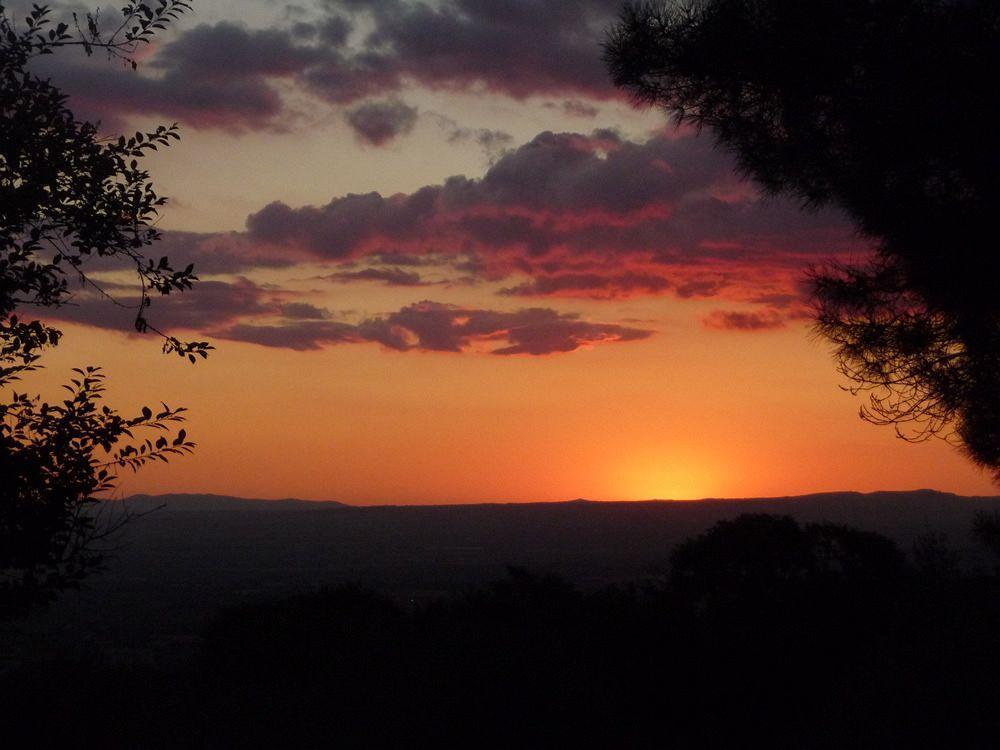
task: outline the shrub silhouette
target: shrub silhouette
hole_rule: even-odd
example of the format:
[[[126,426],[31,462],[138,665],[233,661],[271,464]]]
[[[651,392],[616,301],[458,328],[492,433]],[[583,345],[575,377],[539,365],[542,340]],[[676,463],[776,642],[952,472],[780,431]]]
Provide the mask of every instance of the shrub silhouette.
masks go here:
[[[32,61],[68,46],[80,46],[88,55],[97,50],[135,65],[132,54],[191,6],[181,0],[161,0],[157,4],[125,3],[120,28],[103,34],[96,14],[86,16],[84,25],[52,22],[48,7],[34,5],[18,27],[0,3],[0,237],[0,390],[4,390],[0,413],[0,620],[18,615],[77,584],[102,562],[105,540],[130,517],[124,512],[111,519],[99,510],[99,499],[114,489],[116,472],[190,452],[194,446],[183,429],[169,437],[165,434],[183,420],[182,409],[144,407],[138,415],[123,417],[103,403],[104,375],[97,367],[76,368],[65,401],[53,403],[12,390],[18,379],[36,368],[41,351],[60,342],[61,331],[39,321],[24,320],[16,313],[25,306],[58,307],[69,297],[68,279],[77,279],[108,295],[89,275],[88,260],[113,257],[134,267],[142,293],[134,324],[138,331],[156,330],[146,317],[152,295],[188,290],[196,279],[191,266],[175,270],[166,258],[155,260],[145,253],[161,236],[154,226],[166,199],[158,196],[140,160],[178,138],[176,125],[113,140],[100,137],[96,125],[78,120],[66,105],[66,96],[49,80],[33,72]],[[196,360],[212,348],[205,342],[183,342],[160,331],[165,351]]]

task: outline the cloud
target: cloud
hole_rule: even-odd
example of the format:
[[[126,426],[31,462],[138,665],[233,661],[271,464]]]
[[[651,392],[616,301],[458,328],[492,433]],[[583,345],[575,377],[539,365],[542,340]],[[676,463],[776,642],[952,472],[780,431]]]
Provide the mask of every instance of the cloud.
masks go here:
[[[633,272],[624,273],[606,275],[598,273],[570,273],[540,276],[530,281],[511,287],[501,289],[500,293],[508,296],[537,296],[554,295],[581,296],[602,299],[632,296],[637,293],[646,294],[659,294],[671,287],[671,282],[663,276]]]
[[[585,101],[573,99],[563,101],[560,103],[548,102],[544,105],[550,109],[559,109],[565,114],[569,116],[584,118],[595,118],[600,112],[599,108]]]
[[[362,18],[372,29],[354,55],[329,61],[306,72],[306,79],[315,91],[333,101],[347,101],[361,85],[389,91],[410,80],[432,89],[475,91],[485,89],[519,99],[540,94],[572,94],[605,99],[621,96],[612,88],[600,58],[603,33],[620,8],[618,0],[580,0],[571,4],[558,0],[444,0],[433,4],[404,0],[363,3],[347,0],[325,4],[331,11]]]
[[[201,281],[190,291],[156,298],[146,317],[162,332],[194,331],[209,338],[244,342],[305,352],[336,344],[376,343],[394,351],[459,352],[482,351],[499,355],[525,354],[540,355],[567,352],[600,344],[636,341],[650,337],[653,331],[619,324],[581,320],[577,315],[540,307],[512,311],[498,311],[424,301],[355,322],[334,319],[329,310],[295,299],[290,291],[263,287],[241,277],[232,282]],[[69,304],[45,311],[48,320],[70,322],[108,330],[132,332],[140,301],[133,287],[112,282],[101,285],[118,304],[88,287],[77,293]]]
[[[388,265],[401,266],[424,266],[433,264],[436,260],[433,256],[419,255],[390,251],[371,256],[370,260]]]
[[[615,134],[600,130],[591,135],[545,132],[521,147],[505,154],[479,179],[451,177],[442,184],[426,186],[412,193],[385,197],[375,192],[338,198],[323,206],[292,209],[278,200],[248,218],[249,234],[268,241],[294,243],[324,257],[339,258],[360,254],[371,240],[404,242],[453,239],[489,246],[517,243],[530,244],[540,252],[577,236],[605,229],[622,230],[669,217],[675,203],[729,176],[729,166],[706,144],[655,138],[642,145],[622,140]]]
[[[437,121],[438,125],[445,131],[448,143],[473,142],[480,146],[492,163],[513,143],[513,136],[503,130],[484,128],[472,128],[459,125],[455,120],[436,113],[429,113]]]
[[[38,70],[71,95],[71,105],[79,115],[104,122],[105,127],[120,128],[119,118],[129,115],[154,115],[182,121],[186,125],[202,128],[219,128],[233,131],[287,128],[288,114],[277,82],[290,80],[304,68],[316,63],[328,54],[319,48],[299,45],[288,31],[276,29],[251,30],[227,21],[212,25],[200,24],[163,45],[151,59],[142,62],[137,72],[96,55],[92,58],[67,52],[39,62]]]
[[[256,30],[229,21],[186,27],[193,16],[183,17],[176,27],[178,35],[162,44],[136,73],[95,58],[67,55],[42,63],[41,69],[72,95],[73,107],[113,128],[124,115],[151,114],[181,121],[188,126],[232,130],[287,129],[292,118],[289,94],[309,93],[313,98],[336,106],[351,105],[366,99],[395,95],[416,85],[432,89],[469,92],[489,91],[520,99],[532,96],[569,96],[567,113],[588,117],[589,106],[581,98],[608,100],[623,96],[610,83],[602,64],[600,47],[604,31],[618,10],[618,0],[515,0],[445,0],[432,4],[410,0],[362,2],[327,2],[283,25]],[[104,14],[108,25],[114,24],[116,13],[110,10]]]
[[[295,320],[324,320],[330,317],[329,311],[324,308],[320,308],[311,304],[300,302],[291,302],[281,305],[280,309],[281,315],[285,318]]]
[[[152,305],[144,314],[160,331],[187,330],[201,331],[250,316],[277,314],[281,309],[275,293],[243,278],[233,282],[215,281],[199,281],[192,290],[154,297]],[[134,322],[141,301],[135,286],[105,282],[100,285],[117,300],[115,304],[88,286],[75,293],[68,304],[46,311],[47,318],[112,330],[134,331]]]
[[[494,311],[423,301],[403,308],[396,312],[367,319],[353,325],[334,321],[287,321],[283,323],[261,325],[240,323],[211,332],[215,337],[303,351],[318,349],[325,345],[353,343],[376,343],[394,351],[464,352],[481,348],[495,355],[529,354],[538,355],[570,352],[593,345],[642,340],[652,335],[652,331],[615,324],[589,322],[572,315],[545,308],[532,308],[511,312]]]
[[[360,141],[376,146],[382,146],[399,137],[412,131],[418,117],[418,110],[397,99],[377,102],[367,102],[345,114],[345,119],[352,128]]]
[[[201,24],[184,32],[176,39],[167,43],[148,63],[148,67],[190,80],[196,77],[209,80],[229,81],[256,76],[287,77],[323,60],[328,53],[320,48],[297,44],[294,34],[287,30],[274,28],[262,29],[250,29],[229,21],[222,21],[213,25]]]
[[[412,288],[429,283],[482,283],[509,297],[578,297],[608,299],[669,294],[682,298],[719,298],[738,305],[756,305],[767,312],[745,317],[721,311],[705,320],[708,327],[747,330],[774,328],[805,314],[800,281],[803,269],[825,255],[863,251],[849,223],[833,212],[806,214],[787,201],[763,201],[732,176],[732,162],[702,138],[655,136],[638,143],[606,129],[587,134],[546,132],[506,153],[477,177],[457,176],[404,193],[385,196],[375,192],[337,197],[325,205],[293,207],[276,200],[247,218],[247,232],[212,235],[167,233],[162,248],[176,264],[195,261],[197,271],[207,274],[243,273],[255,267],[281,267],[295,263],[324,264],[321,278],[343,283],[368,281]],[[279,290],[261,290],[256,296],[243,289],[245,312],[207,316],[204,326],[248,332],[246,326],[286,328],[295,321],[305,342],[313,332],[336,331],[338,336],[362,334],[332,325],[334,319],[281,314],[280,305],[294,301]],[[553,326],[564,333],[572,327],[563,320]],[[393,339],[383,331],[380,339],[389,347]],[[369,330],[382,331],[376,319]],[[304,275],[317,278],[315,267]]]
[[[274,269],[289,268],[309,258],[283,247],[265,246],[249,238],[246,234],[233,232],[215,233],[200,233],[172,230],[163,232],[160,240],[148,251],[158,257],[167,257],[175,268],[181,268],[193,263],[195,272],[200,277],[211,275],[240,273],[253,269]],[[92,256],[86,260],[83,270],[89,274],[112,271],[135,270],[134,260],[117,256],[110,257]]]
[[[337,197],[325,205],[293,208],[277,200],[247,218],[247,232],[205,235],[168,232],[158,250],[180,265],[193,261],[199,273],[229,275],[302,263],[312,266],[305,276],[343,283],[370,282],[411,288],[431,284],[487,284],[504,297],[567,297],[603,300],[672,294],[679,298],[718,298],[734,304],[758,306],[759,312],[716,311],[704,320],[708,328],[765,331],[806,315],[801,286],[802,269],[826,254],[859,250],[850,225],[835,213],[803,215],[796,206],[776,201],[762,202],[732,178],[731,164],[707,142],[690,137],[668,139],[659,135],[637,143],[608,130],[589,133],[545,133],[507,153],[477,178],[459,176],[390,197],[375,193]],[[363,331],[357,321],[340,320],[282,290],[258,287],[245,280],[204,282],[191,294],[156,300],[150,318],[164,326],[218,331],[244,339],[269,336],[268,345],[277,346],[281,330],[308,349],[327,339],[376,340],[389,347],[435,349],[436,334],[420,335],[415,321],[451,315],[425,308],[408,311],[413,327],[399,321],[403,311],[371,319]],[[610,324],[560,319],[508,336],[505,346],[531,348],[533,340],[552,348],[543,331],[571,345],[574,335],[629,334],[623,330],[590,328]],[[128,330],[135,311],[118,312],[115,322],[102,322],[110,313],[81,308],[61,315],[91,324]],[[202,288],[208,292],[203,305],[194,304]],[[450,349],[470,347],[460,339]]]
[[[355,327],[351,324],[332,321],[292,321],[281,324],[264,325],[248,323],[238,323],[226,328],[213,330],[208,333],[210,337],[260,345],[267,347],[289,349],[295,351],[308,351],[320,349],[324,345],[344,343],[356,343],[360,340],[357,336]]]
[[[190,263],[194,265],[196,274],[230,274],[239,273],[252,269],[270,269],[289,268],[304,259],[284,248],[264,247],[248,238],[245,234],[233,232],[219,233],[196,233],[171,230],[163,233],[161,241],[154,246],[153,250],[158,256],[167,256],[176,266],[183,267]]]
[[[420,286],[426,284],[418,273],[406,271],[398,268],[367,268],[362,270],[337,272],[323,277],[325,279],[345,283],[361,281],[371,281],[382,282],[389,286]]]
[[[769,310],[758,312],[715,310],[704,317],[703,322],[706,327],[718,330],[753,332],[773,330],[785,327],[786,323],[785,316],[774,310]]]
[[[733,176],[732,162],[705,139],[656,135],[643,142],[628,141],[613,131],[598,130],[590,134],[545,132],[520,147],[506,152],[478,178],[459,176],[406,193],[384,196],[376,192],[337,197],[325,205],[293,208],[277,200],[247,218],[248,239],[340,263],[389,254],[400,258],[449,257],[474,260],[463,273],[487,282],[527,276],[503,289],[507,295],[567,295],[611,297],[672,292],[682,298],[724,295],[745,302],[752,296],[799,293],[794,284],[804,267],[821,257],[863,250],[849,223],[834,211],[806,214],[789,201],[763,200]]]
[[[683,299],[702,297],[712,297],[717,295],[728,285],[724,279],[716,277],[717,278],[693,278],[675,288],[677,296]]]
[[[293,244],[322,258],[343,259],[360,255],[364,244],[369,240],[383,238],[409,239],[415,236],[422,219],[434,210],[432,190],[414,196],[386,199],[377,193],[351,194],[335,200],[323,207],[306,207],[294,209],[279,201],[275,201],[247,218],[247,228],[251,238],[273,243]]]
[[[511,345],[494,350],[493,354],[504,355],[522,354],[537,355],[573,351],[581,347],[612,342],[622,342],[642,340],[652,335],[652,331],[611,324],[599,324],[569,320],[554,320],[550,322],[512,329],[508,334]]]

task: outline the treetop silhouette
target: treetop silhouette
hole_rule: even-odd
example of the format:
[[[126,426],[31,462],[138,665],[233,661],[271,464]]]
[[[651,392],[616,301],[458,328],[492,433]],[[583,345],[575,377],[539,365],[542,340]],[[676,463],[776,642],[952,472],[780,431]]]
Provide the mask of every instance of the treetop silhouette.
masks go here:
[[[68,301],[70,279],[94,287],[112,303],[116,302],[87,272],[88,259],[111,256],[134,266],[141,292],[134,325],[139,332],[155,331],[163,337],[163,350],[195,361],[213,348],[206,342],[184,342],[155,328],[146,317],[152,296],[184,291],[197,280],[192,266],[176,270],[167,258],[148,256],[148,248],[161,237],[154,224],[166,199],[157,194],[140,160],[149,152],[166,146],[179,137],[176,126],[161,126],[152,131],[114,139],[100,137],[96,124],[78,120],[66,105],[67,98],[52,82],[32,73],[31,62],[62,47],[80,46],[87,55],[100,51],[135,68],[134,52],[191,6],[182,0],[159,0],[155,3],[126,3],[119,24],[106,33],[94,15],[54,24],[47,7],[36,5],[18,25],[0,4],[0,375],[0,388],[8,389],[26,373],[35,369],[42,349],[58,344],[62,332],[38,320],[23,320],[17,313],[22,307],[56,307]],[[167,431],[183,419],[183,408],[142,409],[135,417],[123,417],[102,403],[105,376],[96,366],[77,369],[63,401],[51,403],[12,390],[0,407],[0,620],[18,613],[77,583],[103,559],[99,543],[128,518],[124,515],[109,523],[98,518],[97,499],[114,489],[117,472],[190,452],[194,446],[183,429],[168,438]]]
[[[812,277],[818,331],[833,343],[841,371],[872,398],[861,414],[872,422],[895,425],[900,436],[917,440],[940,434],[954,439],[976,463],[1000,473],[1000,297],[995,290],[1000,264],[993,237],[994,217],[1000,196],[1000,154],[993,131],[997,116],[996,71],[1000,66],[1000,6],[990,0],[705,0],[628,4],[606,39],[605,59],[615,84],[631,92],[638,102],[662,107],[678,121],[709,129],[720,145],[735,155],[739,170],[772,194],[792,195],[806,207],[839,206],[876,247],[871,262],[818,269]]]

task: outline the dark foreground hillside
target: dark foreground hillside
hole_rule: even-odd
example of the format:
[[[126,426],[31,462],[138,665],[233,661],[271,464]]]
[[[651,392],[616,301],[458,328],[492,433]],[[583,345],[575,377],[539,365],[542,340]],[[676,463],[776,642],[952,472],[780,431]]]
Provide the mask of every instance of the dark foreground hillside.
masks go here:
[[[775,499],[612,503],[585,502],[414,507],[359,507],[298,501],[257,501],[211,496],[135,497],[128,504],[138,512],[166,506],[131,523],[119,537],[120,546],[103,574],[89,579],[83,592],[71,592],[54,606],[22,623],[15,634],[0,624],[6,648],[0,650],[0,669],[26,655],[48,654],[58,648],[128,663],[165,664],[187,657],[206,624],[224,607],[313,591],[321,587],[352,583],[368,587],[407,607],[502,577],[509,565],[564,578],[585,591],[660,576],[674,545],[718,521],[745,513],[791,514],[802,521],[832,521],[886,534],[907,551],[921,534],[940,533],[970,567],[989,563],[973,545],[968,534],[976,510],[1000,509],[1000,498],[968,498],[926,491],[870,494],[840,493]]]
[[[800,523],[788,516],[753,513],[722,521],[672,547],[662,572],[633,583],[580,587],[563,578],[513,567],[494,580],[465,588],[461,593],[413,602],[351,584],[231,606],[213,617],[185,659],[167,664],[67,655],[24,661],[0,675],[0,737],[29,736],[36,746],[129,747],[698,747],[842,748],[847,747],[994,747],[1000,728],[1000,580],[990,566],[963,566],[961,556],[931,533],[906,550],[882,534],[827,522]],[[996,554],[1000,517],[991,515],[992,525],[977,537]]]

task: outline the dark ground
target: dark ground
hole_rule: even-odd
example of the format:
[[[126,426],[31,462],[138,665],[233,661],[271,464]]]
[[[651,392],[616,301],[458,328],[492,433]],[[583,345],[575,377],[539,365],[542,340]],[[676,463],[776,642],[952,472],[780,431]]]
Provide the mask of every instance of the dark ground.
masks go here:
[[[0,742],[7,746],[106,748],[353,747],[766,747],[775,748],[994,747],[1000,732],[1000,560],[969,537],[975,512],[1000,510],[1000,498],[961,498],[929,491],[690,503],[593,503],[367,508],[207,497],[135,498],[133,510],[169,505],[127,526],[123,547],[104,573],[48,609],[0,630]]]
[[[512,564],[540,574],[556,574],[586,590],[662,575],[672,546],[721,520],[745,513],[789,514],[803,522],[824,520],[884,533],[907,551],[917,538],[930,532],[942,534],[970,566],[990,564],[968,537],[974,511],[1000,509],[1000,498],[968,498],[928,491],[869,494],[832,493],[791,498],[686,502],[586,502],[433,506],[353,507],[330,503],[256,501],[214,496],[138,496],[127,501],[135,512],[166,506],[129,524],[120,535],[120,546],[104,573],[89,579],[83,591],[66,593],[59,602],[5,633],[9,643],[0,665],[64,648],[117,661],[161,664],[185,658],[202,629],[224,607],[266,600],[345,583],[361,583],[403,604],[419,603],[501,577]]]

